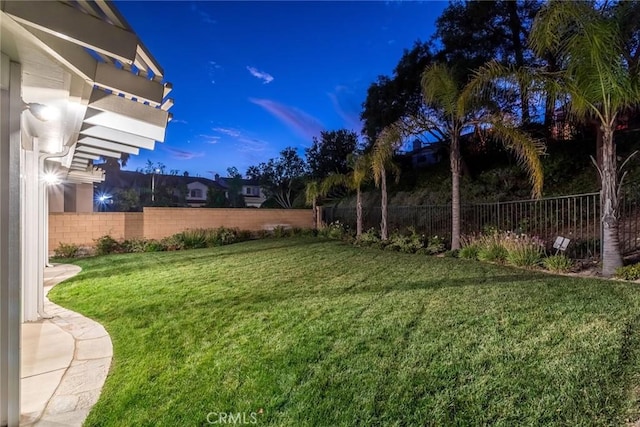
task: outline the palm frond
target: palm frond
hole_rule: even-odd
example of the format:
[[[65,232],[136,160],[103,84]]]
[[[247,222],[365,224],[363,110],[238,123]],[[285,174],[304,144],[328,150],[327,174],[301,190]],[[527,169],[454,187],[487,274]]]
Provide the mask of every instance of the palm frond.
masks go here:
[[[506,148],[514,153],[519,163],[526,171],[532,186],[532,197],[537,198],[541,198],[544,180],[544,173],[540,157],[545,151],[545,144],[540,140],[533,139],[529,135],[517,128],[509,126],[505,126],[502,121],[496,120],[492,125],[492,129],[496,137],[502,141]]]
[[[328,175],[322,182],[320,186],[320,194],[324,196],[330,193],[333,189],[337,187],[344,186],[348,187],[349,180],[349,176],[342,174],[334,173]]]
[[[447,66],[443,64],[433,64],[425,69],[422,75],[421,83],[422,93],[426,103],[442,110],[448,115],[453,115],[457,114],[458,100],[461,91],[451,69]]]
[[[311,204],[321,195],[320,192],[320,186],[318,182],[314,180],[315,181],[310,181],[306,184],[305,191],[305,196],[306,202],[307,204]]]

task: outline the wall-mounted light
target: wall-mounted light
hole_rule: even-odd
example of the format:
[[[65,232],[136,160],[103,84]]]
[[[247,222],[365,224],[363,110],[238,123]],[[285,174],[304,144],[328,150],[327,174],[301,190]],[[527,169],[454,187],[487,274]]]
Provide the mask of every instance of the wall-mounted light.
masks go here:
[[[34,117],[41,121],[48,121],[55,120],[61,117],[60,110],[54,107],[47,105],[36,103],[29,103],[25,105],[24,109],[28,110],[32,113]]]
[[[42,175],[42,181],[47,185],[56,185],[60,183],[61,181],[59,176],[54,172],[44,172]]]

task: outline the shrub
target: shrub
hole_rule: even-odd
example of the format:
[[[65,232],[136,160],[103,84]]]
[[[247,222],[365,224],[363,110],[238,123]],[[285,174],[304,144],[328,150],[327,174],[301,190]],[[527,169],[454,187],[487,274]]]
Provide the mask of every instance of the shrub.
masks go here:
[[[174,235],[176,239],[182,242],[182,249],[190,249],[203,248],[207,246],[208,229],[189,229],[182,232],[178,233]]]
[[[271,237],[271,232],[268,230],[258,230],[253,233],[253,237],[257,239],[263,239]]]
[[[356,238],[355,245],[360,246],[371,246],[380,241],[380,238],[377,232],[374,228],[370,228],[368,231],[362,232],[360,236]]]
[[[497,262],[503,262],[506,260],[508,253],[505,247],[498,243],[491,243],[480,247],[478,250],[477,258],[482,261]]]
[[[79,248],[76,244],[71,244],[59,243],[59,245],[54,251],[54,256],[57,258],[76,258],[79,254]]]
[[[474,259],[474,260],[478,259],[479,246],[475,244],[469,244],[471,245],[464,246],[460,249],[458,254],[459,258],[466,259]]]
[[[429,238],[428,243],[426,246],[426,249],[429,254],[433,255],[441,253],[445,251],[445,245],[444,238],[440,237],[436,235]]]
[[[252,232],[248,230],[238,230],[237,233],[236,237],[238,242],[243,241],[247,241],[252,239]]]
[[[121,247],[123,252],[128,253],[137,253],[146,251],[146,246],[148,242],[144,239],[129,239],[122,242]]]
[[[288,228],[284,226],[279,225],[273,228],[273,236],[276,238],[280,238],[289,237],[293,235],[292,231]]]
[[[163,244],[162,242],[155,240],[149,240],[145,242],[144,251],[147,252],[158,252],[166,250],[166,248]]]
[[[635,280],[640,279],[640,263],[630,265],[621,267],[619,267],[615,273],[615,277],[620,278],[626,280]]]
[[[536,236],[529,236],[525,234],[515,234],[507,232],[499,235],[503,246],[507,251],[506,261],[512,265],[520,267],[533,267],[539,265],[542,259],[544,252],[544,242]]]
[[[444,256],[448,258],[458,258],[460,250],[449,250],[444,252]]]
[[[109,235],[105,235],[94,240],[95,244],[96,255],[103,255],[120,252],[121,248],[119,243]]]
[[[326,237],[333,239],[343,240],[348,236],[349,232],[349,227],[345,224],[344,224],[339,221],[334,221],[325,227],[320,230],[318,234],[321,236]]]
[[[547,270],[558,273],[566,272],[570,271],[573,265],[573,261],[564,254],[554,255],[543,259],[543,265]]]
[[[161,240],[160,243],[167,251],[175,251],[184,249],[184,244],[183,240],[176,235],[171,235],[173,236],[166,237]]]
[[[291,236],[309,237],[313,237],[317,236],[318,233],[316,229],[312,228],[307,228],[293,227],[290,231]]]

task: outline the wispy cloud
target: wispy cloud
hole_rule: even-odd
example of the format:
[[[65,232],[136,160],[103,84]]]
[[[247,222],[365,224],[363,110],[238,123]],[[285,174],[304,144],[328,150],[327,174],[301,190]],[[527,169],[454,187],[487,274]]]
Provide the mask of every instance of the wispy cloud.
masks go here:
[[[310,142],[313,137],[317,137],[324,128],[322,124],[319,120],[305,112],[293,107],[287,106],[268,99],[263,99],[249,98],[250,102],[260,106],[277,118],[291,129]]]
[[[212,18],[210,14],[198,8],[196,4],[192,2],[191,6],[191,10],[199,15],[203,22],[207,24],[215,24],[218,22]]]
[[[171,121],[171,123],[187,124],[189,123],[185,120],[181,119],[177,119],[173,118]]]
[[[204,152],[194,152],[176,149],[165,146],[164,145],[163,149],[171,154],[173,158],[183,160],[189,160],[200,157],[204,157]]]
[[[214,61],[209,61],[209,65],[214,68],[217,69],[222,69],[222,66],[216,62]]]
[[[240,136],[241,132],[237,129],[233,128],[229,128],[217,127],[212,129],[213,131],[232,137],[236,138]]]
[[[249,66],[246,66],[247,70],[255,77],[259,79],[263,80],[263,84],[267,84],[273,81],[274,77],[268,73],[266,72],[261,71],[253,67]]]
[[[360,118],[360,106],[356,99],[355,95],[347,86],[336,86],[333,92],[327,94],[331,100],[335,111],[343,120],[346,127],[351,130],[358,132],[362,129],[363,124]]]
[[[217,135],[213,135],[201,134],[197,136],[202,139],[204,143],[211,144],[216,144],[220,142],[221,137]]]

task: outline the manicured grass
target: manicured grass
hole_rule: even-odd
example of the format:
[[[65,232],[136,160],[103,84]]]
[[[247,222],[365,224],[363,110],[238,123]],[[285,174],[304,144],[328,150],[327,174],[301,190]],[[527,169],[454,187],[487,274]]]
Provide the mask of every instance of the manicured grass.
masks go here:
[[[636,284],[554,276],[471,261],[423,256],[352,247],[342,243],[306,238],[247,242],[218,248],[166,253],[118,255],[77,261],[84,269],[80,275],[54,288],[49,297],[55,302],[99,321],[110,332],[116,354],[101,398],[87,420],[87,425],[147,425],[186,426],[207,425],[224,413],[243,414],[248,423],[254,411],[257,425],[569,425],[619,425],[635,412],[634,386],[640,383],[640,290]]]

